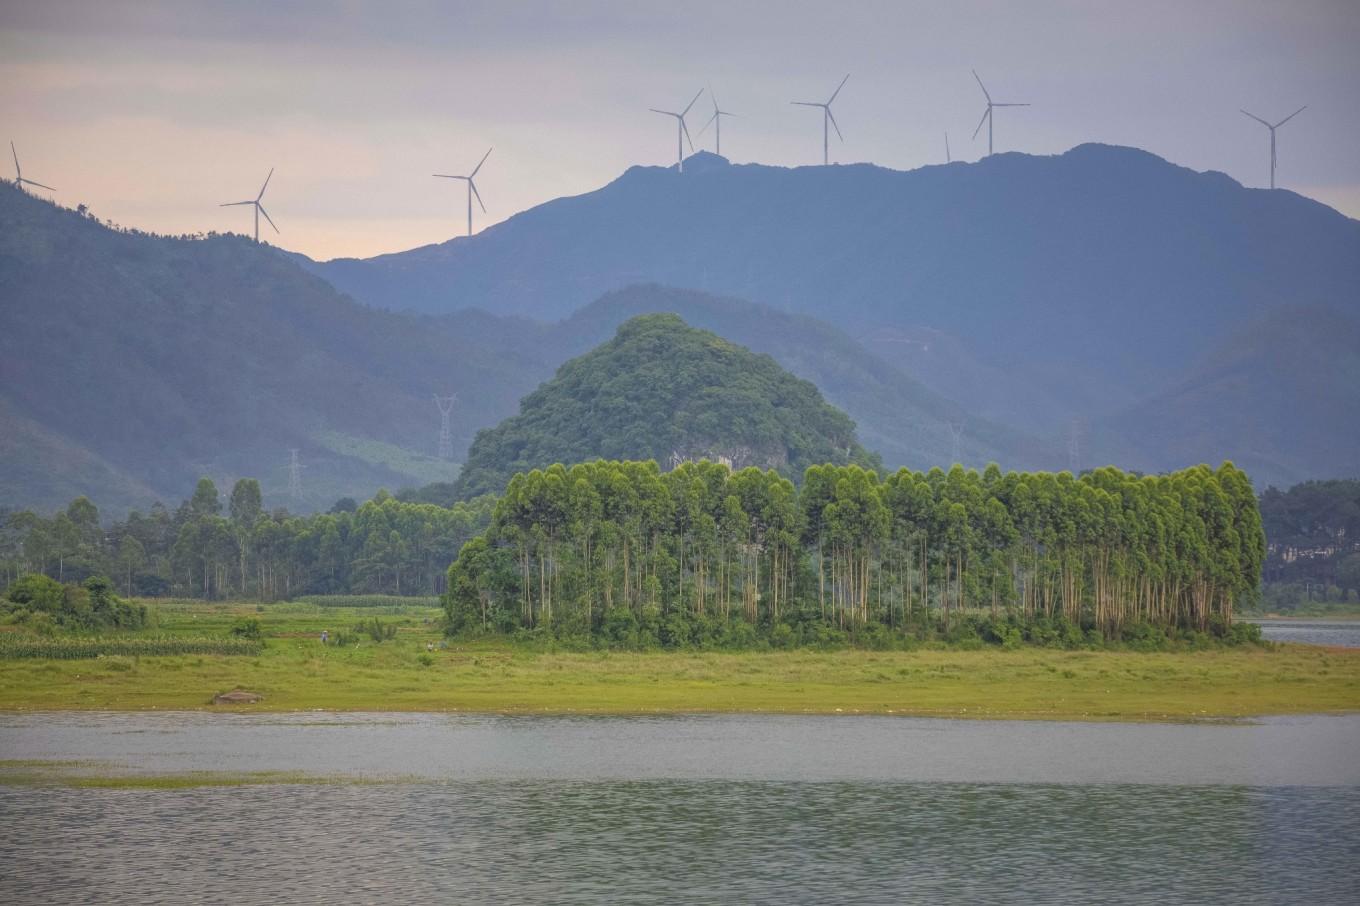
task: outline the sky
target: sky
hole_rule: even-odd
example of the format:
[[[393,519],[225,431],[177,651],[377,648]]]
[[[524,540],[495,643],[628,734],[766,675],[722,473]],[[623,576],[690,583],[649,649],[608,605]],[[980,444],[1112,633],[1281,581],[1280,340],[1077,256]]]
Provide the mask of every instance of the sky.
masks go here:
[[[98,217],[160,233],[251,231],[250,208],[217,205],[253,197],[271,168],[276,169],[263,203],[282,232],[261,237],[319,259],[374,255],[446,240],[466,231],[465,188],[431,173],[465,173],[494,146],[476,183],[488,209],[473,216],[476,231],[550,199],[594,190],[633,166],[674,164],[675,124],[647,108],[678,110],[702,89],[688,122],[697,147],[712,149],[710,88],[734,118],[723,120],[723,154],[734,161],[793,166],[821,163],[821,112],[788,102],[825,100],[848,72],[851,76],[833,108],[845,142],[832,138],[832,160],[907,169],[944,161],[946,132],[955,160],[975,160],[986,153],[986,129],[970,140],[985,103],[970,70],[976,68],[996,100],[1031,103],[996,113],[996,150],[1054,155],[1087,141],[1137,146],[1195,170],[1219,170],[1254,188],[1269,183],[1269,133],[1239,112],[1241,107],[1273,122],[1307,103],[1307,109],[1279,131],[1277,183],[1360,218],[1360,1],[1280,0],[949,2],[594,2],[285,2],[0,0],[0,118],[28,177],[55,187],[61,204],[86,203]]]

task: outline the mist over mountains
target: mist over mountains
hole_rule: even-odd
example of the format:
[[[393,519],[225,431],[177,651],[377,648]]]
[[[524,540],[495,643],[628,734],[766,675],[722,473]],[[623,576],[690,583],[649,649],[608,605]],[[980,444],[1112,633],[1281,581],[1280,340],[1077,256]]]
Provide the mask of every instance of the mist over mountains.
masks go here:
[[[664,311],[772,358],[854,419],[859,440],[890,467],[997,461],[1010,469],[1110,463],[1153,472],[1232,457],[1262,486],[1360,471],[1360,223],[1291,192],[1247,189],[1219,173],[1196,173],[1133,149],[1086,144],[1054,158],[1013,154],[904,172],[867,165],[796,168],[737,165],[701,152],[676,171],[636,166],[595,193],[545,203],[475,236],[377,258],[319,263],[230,235],[190,241],[119,231],[6,186],[0,187],[0,504],[51,507],[83,492],[114,508],[182,497],[199,475],[261,477],[269,504],[311,509],[377,489],[452,480],[458,467],[434,458],[439,422],[433,394],[458,392],[453,421],[455,460],[565,361],[593,349],[633,316]],[[288,451],[296,447],[306,464],[303,501],[286,496]]]

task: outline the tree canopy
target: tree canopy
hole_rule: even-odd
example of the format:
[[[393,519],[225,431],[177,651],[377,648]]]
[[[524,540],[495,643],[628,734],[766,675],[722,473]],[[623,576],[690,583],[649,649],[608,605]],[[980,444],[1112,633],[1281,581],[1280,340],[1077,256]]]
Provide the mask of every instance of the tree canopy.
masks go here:
[[[449,571],[446,604],[454,628],[480,631],[554,627],[595,636],[636,633],[643,625],[683,644],[706,626],[736,622],[773,635],[809,623],[846,629],[892,628],[914,619],[949,621],[977,608],[1065,622],[1114,637],[1134,624],[1205,630],[1229,626],[1236,607],[1257,592],[1265,544],[1256,498],[1247,476],[1228,462],[1215,470],[1204,465],[1163,476],[1138,476],[1107,467],[1083,475],[964,470],[899,471],[884,478],[858,465],[814,465],[806,470],[801,490],[778,471],[696,462],[663,473],[654,462],[598,461],[516,474],[497,503],[488,529],[468,542]]]

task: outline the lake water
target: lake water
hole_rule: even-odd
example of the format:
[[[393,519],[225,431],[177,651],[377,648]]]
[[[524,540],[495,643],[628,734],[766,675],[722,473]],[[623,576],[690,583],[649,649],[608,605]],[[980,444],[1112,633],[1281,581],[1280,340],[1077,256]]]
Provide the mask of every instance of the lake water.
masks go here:
[[[1353,648],[1360,647],[1360,620],[1338,621],[1314,620],[1258,620],[1263,636],[1270,641]]]
[[[1360,716],[1279,718],[1247,723],[1149,725],[930,720],[882,717],[690,716],[658,718],[586,718],[411,715],[69,714],[0,715],[0,760],[101,760],[115,773],[306,771],[342,782],[172,790],[0,787],[0,901],[18,903],[293,903],[444,902],[475,903],[979,903],[1345,903],[1360,889]]]

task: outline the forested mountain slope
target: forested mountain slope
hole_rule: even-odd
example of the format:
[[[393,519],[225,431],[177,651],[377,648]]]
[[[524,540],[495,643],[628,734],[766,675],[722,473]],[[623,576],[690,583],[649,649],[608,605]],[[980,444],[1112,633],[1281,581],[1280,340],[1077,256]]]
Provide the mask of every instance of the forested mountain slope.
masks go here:
[[[1166,461],[1215,460],[1229,458],[1254,477],[1259,489],[1271,484],[1285,487],[1314,476],[1360,476],[1360,321],[1329,308],[1288,306],[1240,329],[1200,359],[1187,374],[1167,391],[1095,423],[1093,433],[1101,451],[1137,468],[1154,469]]]
[[[328,505],[341,495],[368,496],[377,488],[453,478],[456,466],[434,460],[440,418],[431,395],[465,387],[454,450],[460,454],[473,435],[466,425],[489,424],[513,409],[532,364],[516,359],[513,343],[486,344],[510,324],[475,313],[443,318],[396,315],[358,305],[275,250],[234,236],[177,239],[113,230],[86,216],[0,184],[0,437],[0,504],[57,507],[79,492],[97,498],[110,510],[172,497],[203,474],[224,483],[241,474],[261,477],[269,505],[287,503],[296,510]],[[304,497],[296,501],[286,496],[290,447],[300,450]]]
[[[967,462],[1042,465],[1017,433],[986,424],[898,374],[830,325],[735,300],[645,286],[617,293],[560,324],[467,311],[445,316],[397,314],[357,304],[298,267],[292,257],[232,236],[174,239],[121,231],[4,186],[0,194],[0,504],[51,509],[82,493],[100,500],[110,513],[172,497],[203,474],[225,487],[238,475],[260,475],[268,504],[303,510],[328,506],[339,496],[367,497],[377,490],[454,479],[456,467],[433,459],[440,425],[433,393],[458,393],[452,419],[454,458],[460,459],[476,432],[514,414],[519,401],[566,360],[611,337],[620,323],[640,312],[675,311],[767,352],[808,380],[823,383],[868,426],[873,448],[886,450],[890,465],[940,463],[952,454],[948,423],[969,424],[960,453]],[[289,449],[300,449],[303,497],[295,501],[288,493]]]
[[[649,314],[626,321],[611,341],[563,365],[554,377],[523,400],[518,415],[476,437],[458,481],[458,493],[465,497],[500,492],[513,474],[558,463],[570,464],[596,459],[657,460],[665,469],[678,460],[727,461],[735,470],[750,466],[777,469],[794,477],[814,463],[877,465],[878,459],[865,451],[855,438],[853,420],[824,401],[815,386],[784,371],[769,357],[755,354],[712,333],[690,327],[675,314]]]

